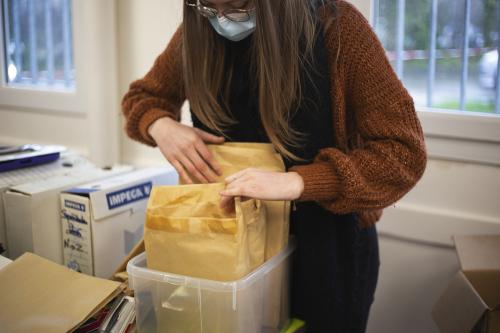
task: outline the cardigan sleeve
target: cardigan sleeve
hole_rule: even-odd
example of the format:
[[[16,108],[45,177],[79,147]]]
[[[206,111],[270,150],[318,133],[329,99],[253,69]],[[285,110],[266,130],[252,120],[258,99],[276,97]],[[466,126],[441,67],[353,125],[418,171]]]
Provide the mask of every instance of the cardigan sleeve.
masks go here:
[[[345,151],[332,147],[321,149],[311,164],[293,167],[289,169],[300,174],[304,181],[304,191],[298,201],[316,201],[330,211],[341,214],[368,210],[381,209],[394,203],[410,190],[422,176],[426,165],[426,152],[423,133],[414,106],[412,99],[397,77],[386,57],[384,49],[367,21],[353,6],[343,1],[338,1],[339,14],[336,31],[330,29],[325,32],[327,41],[340,40],[339,57],[336,64],[330,64],[345,74],[345,108],[354,122],[354,129],[361,138],[363,143],[360,147]]]
[[[158,119],[164,117],[170,117],[176,120],[180,120],[180,109],[186,98],[185,96],[182,70],[182,29],[178,28],[165,50],[156,59],[153,66],[144,77],[131,83],[128,91],[124,96],[122,100],[122,112],[125,118],[125,129],[128,136],[135,140],[154,147],[155,143],[148,133],[148,129],[151,124]]]

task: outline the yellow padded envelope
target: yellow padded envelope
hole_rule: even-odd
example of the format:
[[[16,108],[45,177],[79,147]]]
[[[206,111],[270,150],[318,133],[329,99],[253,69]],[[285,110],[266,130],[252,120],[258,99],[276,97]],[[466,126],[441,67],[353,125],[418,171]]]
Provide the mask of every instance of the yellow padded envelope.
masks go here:
[[[209,149],[222,168],[223,174],[219,177],[218,181],[223,183],[225,178],[232,174],[248,168],[256,168],[270,171],[285,172],[286,170],[282,157],[277,153],[271,144],[263,143],[228,142],[221,145],[208,145]],[[265,259],[267,260],[277,254],[288,245],[289,225],[290,201],[267,201],[263,200],[262,203],[266,208],[267,234]]]
[[[219,193],[224,187],[223,183],[209,184],[153,187],[148,204],[144,237],[148,268],[176,274],[221,281],[233,281],[241,278],[263,263],[265,258],[266,227],[265,220],[265,209],[259,200],[236,201],[235,213],[228,215],[219,207],[220,199]]]

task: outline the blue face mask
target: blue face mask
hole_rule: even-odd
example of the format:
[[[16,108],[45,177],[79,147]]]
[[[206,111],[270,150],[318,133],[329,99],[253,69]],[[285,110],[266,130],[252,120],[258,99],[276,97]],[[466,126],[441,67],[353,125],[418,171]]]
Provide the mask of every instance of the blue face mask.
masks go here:
[[[223,16],[221,17],[214,17],[209,19],[212,26],[218,34],[230,40],[235,42],[240,41],[244,39],[254,32],[256,25],[256,17],[255,12],[250,14],[250,20],[242,22],[238,22],[232,21]]]

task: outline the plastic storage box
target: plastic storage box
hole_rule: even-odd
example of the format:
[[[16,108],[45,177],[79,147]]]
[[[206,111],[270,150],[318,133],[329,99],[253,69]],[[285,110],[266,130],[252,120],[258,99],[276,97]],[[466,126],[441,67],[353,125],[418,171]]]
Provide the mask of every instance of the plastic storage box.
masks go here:
[[[221,282],[189,277],[147,269],[145,252],[130,260],[127,266],[130,286],[135,291],[137,328],[139,332],[186,333],[270,333],[281,332],[289,323],[289,279],[290,257],[295,245],[291,242],[288,247],[242,279],[232,282]]]

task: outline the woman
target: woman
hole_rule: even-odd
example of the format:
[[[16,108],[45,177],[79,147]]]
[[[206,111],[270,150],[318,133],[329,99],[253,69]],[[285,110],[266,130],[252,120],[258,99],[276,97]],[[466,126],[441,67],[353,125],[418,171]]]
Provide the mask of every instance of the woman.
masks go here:
[[[426,161],[424,139],[411,97],[396,76],[385,56],[383,48],[366,20],[353,6],[344,1],[284,0],[189,0],[185,2],[183,23],[145,77],[132,83],[122,102],[128,136],[149,145],[157,146],[186,183],[192,182],[188,174],[203,182],[213,182],[221,168],[206,148],[206,143],[217,144],[226,141],[270,142],[285,159],[288,172],[280,173],[249,169],[228,177],[226,189],[221,194],[221,205],[228,208],[235,196],[272,200],[295,200],[295,208],[291,214],[291,230],[297,241],[292,274],[292,315],[306,320],[307,332],[364,332],[378,277],[379,257],[375,224],[381,216],[381,210],[397,201],[415,185],[424,172]],[[194,128],[179,123],[181,105],[187,99],[190,103]]]

